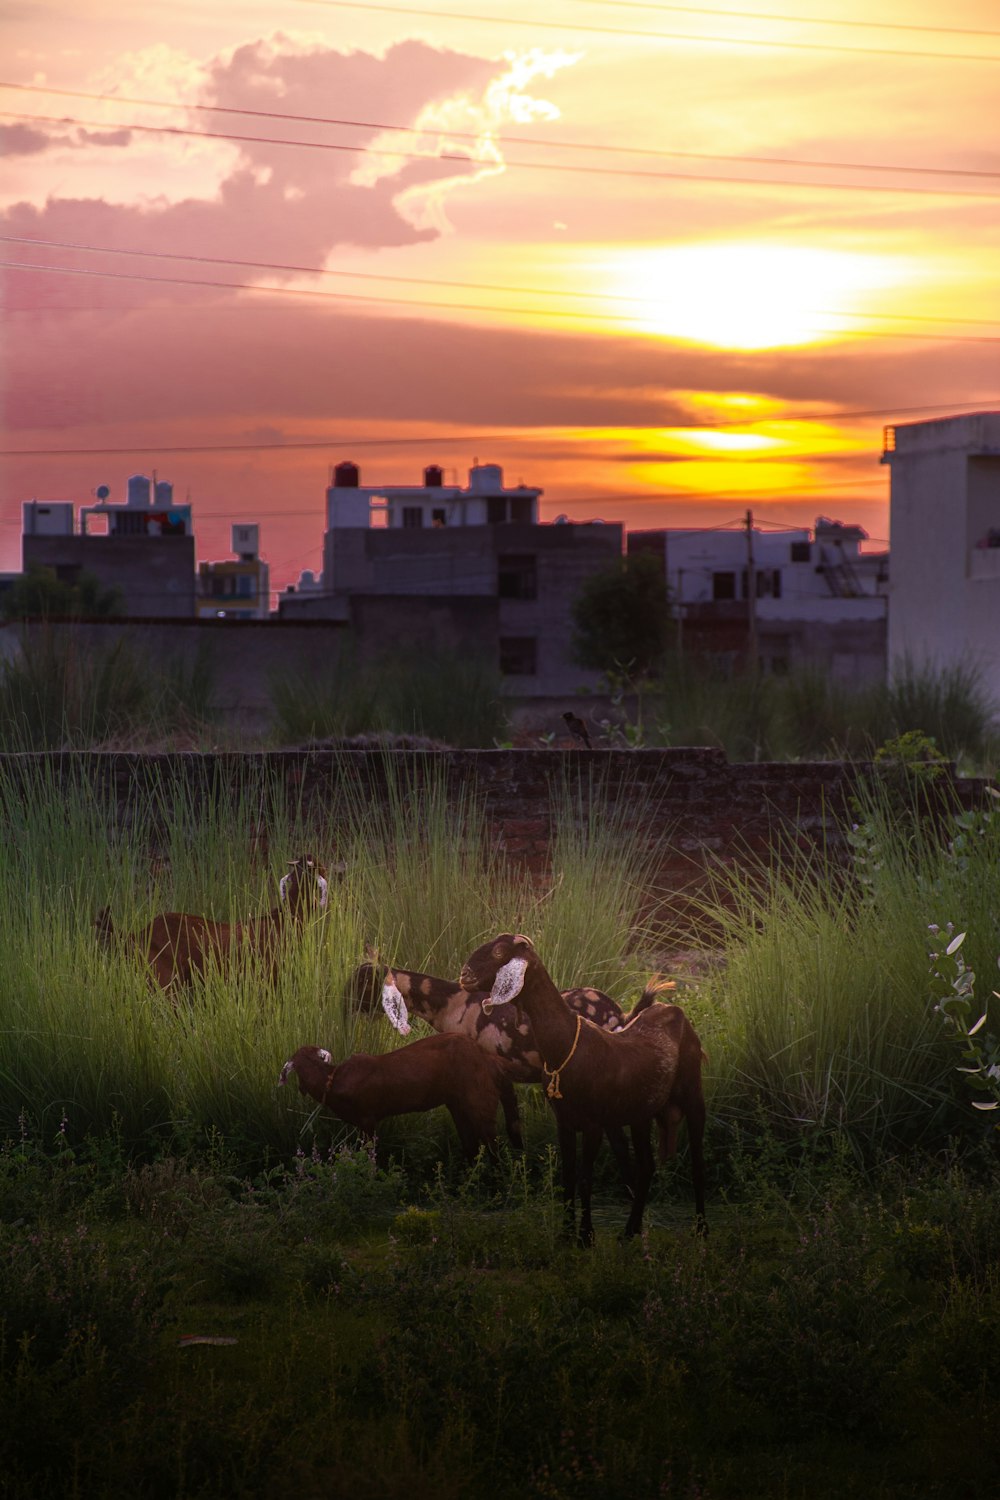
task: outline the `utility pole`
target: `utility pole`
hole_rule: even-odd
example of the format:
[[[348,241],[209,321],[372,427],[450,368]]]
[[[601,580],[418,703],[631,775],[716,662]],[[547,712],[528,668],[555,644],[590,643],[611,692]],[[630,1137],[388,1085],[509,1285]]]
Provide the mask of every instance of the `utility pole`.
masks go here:
[[[758,666],[758,652],[756,602],[756,575],[753,546],[753,520],[752,511],[747,509],[745,523],[747,551],[746,583],[747,589],[747,618],[748,624],[747,661],[750,669],[756,673]]]

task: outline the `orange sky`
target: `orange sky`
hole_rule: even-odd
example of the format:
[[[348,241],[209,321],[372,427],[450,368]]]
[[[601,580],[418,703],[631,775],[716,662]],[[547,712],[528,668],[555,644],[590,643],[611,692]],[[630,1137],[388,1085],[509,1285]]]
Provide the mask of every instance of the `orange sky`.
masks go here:
[[[23,499],[88,501],[99,483],[122,500],[128,474],[154,471],[192,501],[200,558],[227,556],[231,521],[256,521],[277,587],[319,564],[328,468],[349,456],[369,483],[415,481],[430,461],[462,480],[474,460],[502,463],[508,482],[543,486],[542,517],[621,519],[630,527],[727,523],[744,515],[801,526],[826,513],[887,538],[887,471],[878,464],[883,424],[1000,404],[1000,18],[993,0],[959,0],[945,12],[925,0],[785,4],[773,10],[601,0],[457,1],[441,11],[321,0],[228,0],[224,3],[33,0],[2,21],[0,225],[4,317],[0,569],[18,569]]]

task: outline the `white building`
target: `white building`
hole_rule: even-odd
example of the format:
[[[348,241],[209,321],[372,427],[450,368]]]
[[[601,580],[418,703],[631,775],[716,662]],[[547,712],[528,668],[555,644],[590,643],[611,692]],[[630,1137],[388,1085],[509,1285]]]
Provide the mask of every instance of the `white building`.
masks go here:
[[[943,670],[956,666],[977,668],[982,674],[982,686],[1000,705],[1000,410],[897,425],[886,429],[881,460],[891,468],[890,531],[893,565],[889,635],[889,663],[904,659]]]
[[[755,652],[764,669],[780,672],[809,664],[821,666],[842,680],[884,676],[888,573],[887,553],[862,553],[861,546],[868,534],[859,526],[819,517],[814,528],[785,528],[765,531],[750,523],[740,528],[680,528],[628,533],[628,552],[651,552],[661,563],[680,639],[715,656],[735,658]]]

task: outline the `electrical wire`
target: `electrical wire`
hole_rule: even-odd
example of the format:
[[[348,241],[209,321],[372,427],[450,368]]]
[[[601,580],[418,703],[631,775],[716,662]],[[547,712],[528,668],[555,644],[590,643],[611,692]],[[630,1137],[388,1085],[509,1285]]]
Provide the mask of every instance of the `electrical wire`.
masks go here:
[[[941,61],[998,62],[1000,58],[986,53],[966,54],[891,48],[859,47],[803,41],[715,36],[691,33],[673,33],[593,25],[588,23],[545,21],[534,17],[520,17],[473,14],[426,8],[416,9],[384,4],[371,4],[366,0],[298,0],[302,4],[329,8],[359,10],[369,13],[405,16],[414,20],[443,19],[470,24],[502,25],[509,33],[513,26],[527,26],[551,31],[581,33],[701,45],[831,53],[904,59]]]
[[[310,140],[294,141],[279,137],[243,135],[232,132],[198,130],[184,127],[123,122],[113,126],[114,130],[173,137],[203,139],[360,155],[378,155],[406,161],[447,162],[469,167],[551,172],[578,175],[641,179],[647,181],[704,183],[732,186],[757,186],[913,196],[995,200],[998,194],[967,188],[954,189],[886,184],[849,183],[814,180],[798,181],[750,175],[734,176],[711,173],[693,173],[599,166],[579,163],[494,160],[458,152],[423,153],[402,151],[395,147],[382,147]],[[107,122],[27,113],[20,111],[0,111],[0,118],[47,124],[109,130]]]
[[[257,269],[335,278],[526,295],[550,299],[554,297],[576,300],[631,303],[648,308],[651,299],[623,294],[570,291],[553,287],[530,287],[484,282],[468,282],[451,279],[419,277],[336,269],[260,260],[247,260],[183,252],[173,252],[95,245],[74,241],[47,240],[26,236],[0,233],[0,243],[11,243],[78,252],[233,267],[240,269]],[[1000,319],[971,318],[910,314],[867,313],[862,316],[882,320],[984,327],[1000,326]],[[846,315],[830,309],[813,309],[810,315],[822,317],[840,317]]]
[[[884,162],[868,162],[696,152],[594,142],[572,141],[519,135],[505,136],[490,132],[490,137],[497,145],[538,146],[556,150],[574,150],[595,153],[766,166],[788,166],[837,170],[892,172],[933,176],[960,176],[996,180],[1000,175],[998,171],[960,167],[936,167]],[[115,93],[109,94],[0,81],[0,89],[83,99],[95,102],[120,103],[165,109],[226,114],[299,123],[420,135],[441,134],[452,140],[482,141],[484,133],[451,129],[437,132],[417,125],[403,125],[377,120],[361,120],[212,104],[161,100]]]

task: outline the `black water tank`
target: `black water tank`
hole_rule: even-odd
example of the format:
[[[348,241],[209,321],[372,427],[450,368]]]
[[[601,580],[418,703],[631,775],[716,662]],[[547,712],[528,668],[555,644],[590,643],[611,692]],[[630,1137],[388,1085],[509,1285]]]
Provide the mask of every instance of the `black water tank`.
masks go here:
[[[430,488],[442,487],[443,482],[443,471],[441,467],[436,465],[428,465],[424,471],[424,481],[425,487]]]
[[[341,488],[355,488],[359,487],[360,472],[358,467],[355,463],[348,461],[343,461],[336,465],[334,472],[334,486]]]

